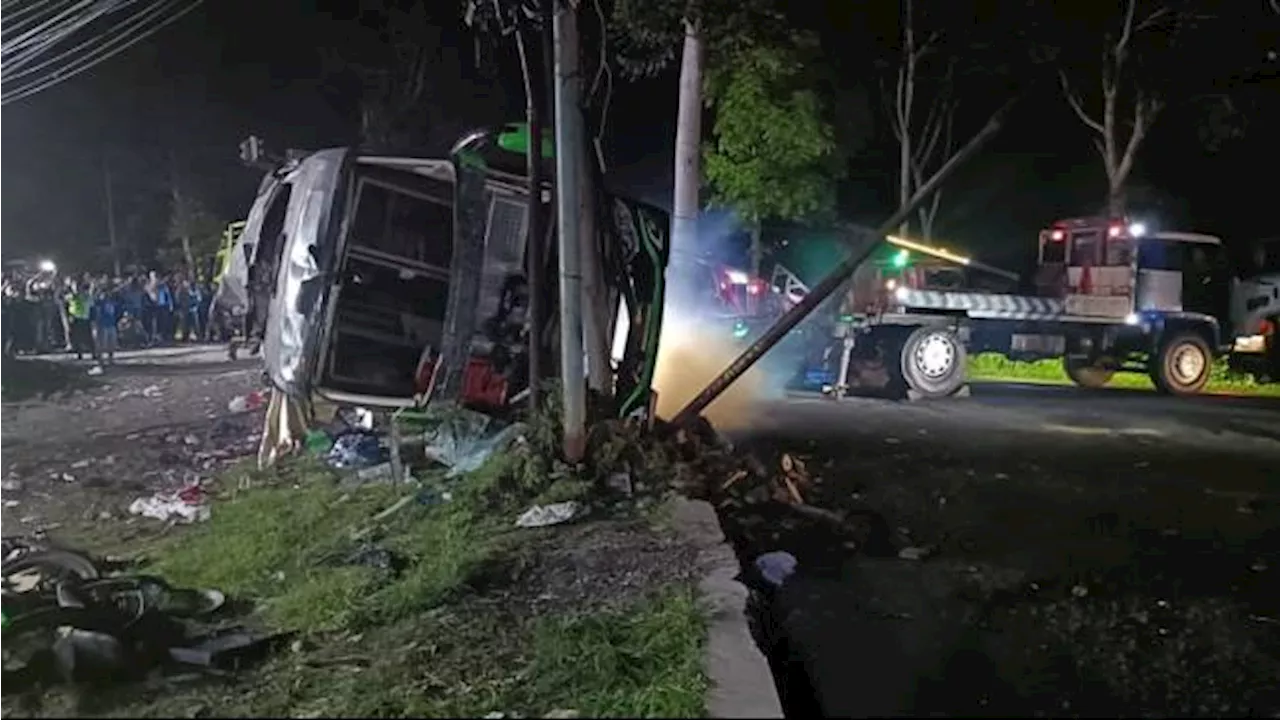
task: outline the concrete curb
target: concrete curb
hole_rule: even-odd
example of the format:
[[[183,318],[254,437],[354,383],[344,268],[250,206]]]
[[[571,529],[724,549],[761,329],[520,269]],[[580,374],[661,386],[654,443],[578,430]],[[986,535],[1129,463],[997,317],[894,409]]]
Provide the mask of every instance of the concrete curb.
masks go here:
[[[705,502],[678,498],[673,502],[672,517],[675,530],[698,550],[698,561],[705,573],[699,584],[700,597],[709,609],[707,646],[704,661],[704,669],[710,682],[706,708],[707,716],[713,718],[784,718],[783,712],[772,674],[765,658],[756,646],[747,623],[746,610],[748,591],[736,578],[740,572],[738,560],[728,544],[713,507]]]

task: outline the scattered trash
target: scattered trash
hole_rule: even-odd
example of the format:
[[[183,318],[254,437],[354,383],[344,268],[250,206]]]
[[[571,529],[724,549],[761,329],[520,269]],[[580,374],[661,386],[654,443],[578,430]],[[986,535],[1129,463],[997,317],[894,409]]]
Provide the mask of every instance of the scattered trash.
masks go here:
[[[579,504],[573,501],[568,501],[543,506],[535,505],[526,510],[516,521],[517,527],[528,528],[545,527],[565,523],[572,519],[578,514]]]
[[[129,513],[164,521],[174,520],[188,523],[207,521],[211,514],[204,491],[196,484],[187,487],[175,493],[158,493],[149,497],[136,499],[129,507]]]
[[[234,397],[228,404],[228,410],[233,413],[240,413],[257,409],[261,407],[265,404],[265,398],[262,392],[258,391],[254,391],[245,395]]]
[[[448,491],[440,491],[435,488],[428,487],[423,489],[414,497],[419,504],[429,506],[452,501],[453,497],[452,493]]]
[[[77,461],[70,466],[73,469],[83,469],[88,467],[93,462],[89,459],[84,459]]]
[[[59,478],[63,481],[68,483],[76,481],[76,477],[69,473],[64,473],[60,474]]]
[[[767,582],[776,587],[780,587],[796,570],[798,566],[798,561],[793,555],[785,551],[773,551],[757,557],[754,564],[759,573]]]
[[[918,561],[926,559],[933,554],[933,548],[926,546],[910,546],[901,549],[898,554],[898,557],[905,560]]]
[[[4,500],[4,507],[9,508],[14,508],[19,506],[20,502],[16,500]]]
[[[162,389],[157,385],[150,385],[141,390],[141,395],[145,398],[153,399],[162,396]]]
[[[394,479],[393,465],[389,462],[385,462],[377,465],[364,468],[357,471],[356,476],[361,482],[366,483],[388,482]]]
[[[86,374],[89,376],[101,376],[104,372],[104,368],[100,365],[94,365],[88,369]]]
[[[1073,586],[1071,592],[1074,597],[1078,598],[1082,598],[1088,595],[1089,592],[1087,587],[1078,583],[1077,585]]]
[[[372,411],[362,407],[355,407],[345,414],[344,419],[350,418],[347,422],[352,428],[370,431],[374,428],[374,417]]]
[[[260,645],[264,638],[237,628],[224,628],[211,635],[189,621],[203,619],[226,604],[226,595],[216,590],[174,588],[156,575],[106,576],[113,564],[74,551],[6,537],[4,565],[5,576],[33,574],[37,580],[19,587],[6,584],[4,627],[7,641],[21,640],[21,649],[11,653],[7,642],[3,677],[6,693],[59,681],[70,683],[106,679],[142,679],[152,667],[166,657],[182,663],[229,668],[250,657],[244,651]]]
[[[491,455],[504,449],[527,430],[523,423],[514,423],[494,431],[492,418],[477,412],[460,408],[449,407],[437,410],[439,422],[423,435],[425,457],[450,468],[447,477],[455,477],[479,468]]]
[[[630,473],[622,472],[615,472],[608,476],[606,483],[608,487],[617,492],[627,496],[631,496],[634,490],[632,478]]]
[[[343,564],[367,567],[395,574],[401,571],[405,564],[402,558],[391,551],[374,545],[362,545],[344,559]]]
[[[309,429],[304,440],[304,445],[308,453],[317,456],[326,454],[332,447],[334,443],[333,439],[327,433],[322,430],[316,429]]]
[[[23,483],[19,480],[15,479],[7,479],[0,482],[0,491],[7,492],[14,492],[21,491],[23,487]]]
[[[200,439],[196,435],[188,434],[183,437],[183,443],[188,446],[192,446],[200,444]]]
[[[549,719],[570,720],[579,717],[580,713],[574,709],[556,709],[549,712],[542,717]]]
[[[365,431],[352,431],[335,439],[327,454],[327,461],[333,467],[341,469],[366,468],[385,462],[389,454],[382,446],[380,438],[371,432]]]

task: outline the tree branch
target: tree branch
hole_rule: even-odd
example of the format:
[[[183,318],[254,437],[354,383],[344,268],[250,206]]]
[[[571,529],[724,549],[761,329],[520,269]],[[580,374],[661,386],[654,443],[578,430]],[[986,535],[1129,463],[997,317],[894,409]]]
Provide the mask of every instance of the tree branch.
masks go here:
[[[1134,157],[1152,123],[1162,107],[1162,103],[1158,99],[1144,96],[1140,94],[1134,103],[1133,128],[1121,158],[1114,171],[1116,178],[1123,180],[1130,172]]]
[[[1101,135],[1105,135],[1105,130],[1102,124],[1088,114],[1083,107],[1078,96],[1071,91],[1065,72],[1060,70],[1059,77],[1064,96],[1071,107],[1081,121],[1088,127]]]

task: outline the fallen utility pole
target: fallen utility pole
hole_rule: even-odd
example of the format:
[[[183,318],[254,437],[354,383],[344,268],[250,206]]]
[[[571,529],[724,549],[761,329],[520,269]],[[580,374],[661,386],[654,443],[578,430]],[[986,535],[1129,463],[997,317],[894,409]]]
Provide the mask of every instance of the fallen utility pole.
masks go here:
[[[880,242],[937,190],[946,179],[998,132],[1013,102],[1011,100],[992,115],[985,126],[960,150],[954,155],[919,189],[913,197],[872,233],[849,229],[858,237],[850,242],[851,251],[849,256],[820,282],[794,306],[784,314],[681,410],[672,418],[675,425],[686,424],[694,419],[735,381],[740,377],[848,279]]]
[[[528,322],[528,405],[531,416],[539,412],[541,406],[543,302],[543,245],[546,240],[544,217],[542,205],[543,157],[542,117],[539,111],[538,85],[532,76],[536,71],[529,55],[526,27],[522,26],[516,30],[516,39],[526,93],[526,117],[528,137],[527,156],[528,191],[526,257],[526,270],[528,282],[527,318]]]
[[[585,451],[585,398],[580,224],[576,221],[582,188],[578,175],[585,164],[581,158],[584,140],[582,117],[579,107],[580,60],[576,12],[570,0],[560,0],[556,5],[553,26],[555,53],[555,146],[560,285],[560,359],[563,394],[563,450],[566,462],[575,463],[581,459]]]

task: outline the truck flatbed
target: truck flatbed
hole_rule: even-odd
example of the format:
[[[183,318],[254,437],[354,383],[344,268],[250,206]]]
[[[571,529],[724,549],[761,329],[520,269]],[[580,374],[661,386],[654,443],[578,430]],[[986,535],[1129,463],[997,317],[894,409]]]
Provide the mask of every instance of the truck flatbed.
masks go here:
[[[1088,315],[1068,313],[1066,301],[1061,299],[996,293],[923,290],[902,287],[895,291],[894,299],[904,311],[914,314],[931,311],[946,313],[963,313],[969,318],[987,320],[1027,320],[1075,323],[1118,324],[1125,322],[1123,318],[1101,315]]]

